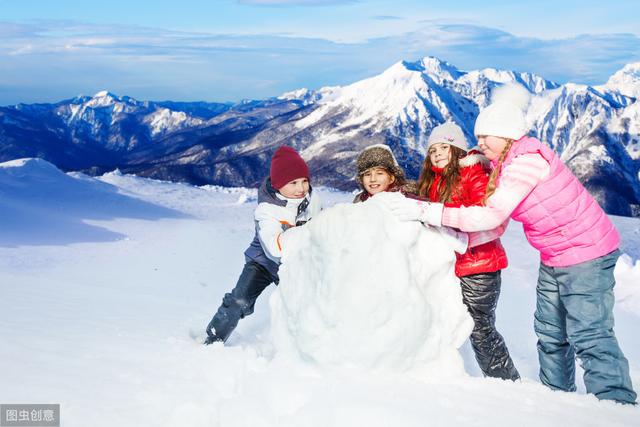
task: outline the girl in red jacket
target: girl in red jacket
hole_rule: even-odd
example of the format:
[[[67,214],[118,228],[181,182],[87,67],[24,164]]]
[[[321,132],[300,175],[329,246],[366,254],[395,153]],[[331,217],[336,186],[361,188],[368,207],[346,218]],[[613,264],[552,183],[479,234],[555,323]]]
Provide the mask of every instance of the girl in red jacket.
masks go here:
[[[503,338],[495,328],[495,311],[501,288],[501,270],[507,267],[507,256],[498,238],[471,248],[462,254],[456,253],[457,260],[455,271],[461,282],[463,301],[475,323],[470,339],[478,363],[485,376],[514,380],[520,378],[507,349]],[[441,202],[450,207],[482,205],[489,176],[489,163],[486,157],[477,151],[467,151],[467,141],[460,127],[449,122],[434,128],[429,138],[427,146],[428,154],[425,159],[418,184],[419,196],[425,197],[434,202]]]

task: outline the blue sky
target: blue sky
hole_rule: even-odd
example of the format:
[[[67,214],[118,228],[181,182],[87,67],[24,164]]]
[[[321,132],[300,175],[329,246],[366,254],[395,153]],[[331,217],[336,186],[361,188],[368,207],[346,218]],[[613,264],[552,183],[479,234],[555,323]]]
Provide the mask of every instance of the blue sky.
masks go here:
[[[289,90],[347,84],[379,73],[401,59],[412,61],[428,55],[436,56],[466,70],[488,67],[534,72],[557,82],[600,84],[626,63],[640,61],[640,9],[636,1],[544,0],[522,4],[511,1],[459,1],[271,0],[183,0],[179,2],[138,0],[99,2],[68,0],[0,0],[0,106],[22,102],[51,102],[104,89],[141,99],[227,101],[274,96]]]

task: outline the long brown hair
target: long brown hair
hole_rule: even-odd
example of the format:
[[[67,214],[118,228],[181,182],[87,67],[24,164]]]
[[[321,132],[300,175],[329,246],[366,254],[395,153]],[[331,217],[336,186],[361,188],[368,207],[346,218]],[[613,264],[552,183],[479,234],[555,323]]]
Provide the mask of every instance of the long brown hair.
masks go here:
[[[460,180],[460,175],[459,160],[466,156],[466,151],[454,146],[450,145],[450,158],[449,162],[444,168],[442,174],[442,180],[438,190],[438,202],[450,202],[452,194],[458,190],[457,185]],[[428,198],[435,179],[435,173],[432,169],[432,165],[429,154],[427,152],[423,165],[418,182],[418,195],[422,197]]]
[[[495,191],[497,186],[496,182],[501,170],[502,165],[514,141],[513,139],[509,139],[505,138],[507,142],[500,156],[496,166],[492,171],[489,177],[486,189],[484,198],[483,202],[485,205],[487,200]]]

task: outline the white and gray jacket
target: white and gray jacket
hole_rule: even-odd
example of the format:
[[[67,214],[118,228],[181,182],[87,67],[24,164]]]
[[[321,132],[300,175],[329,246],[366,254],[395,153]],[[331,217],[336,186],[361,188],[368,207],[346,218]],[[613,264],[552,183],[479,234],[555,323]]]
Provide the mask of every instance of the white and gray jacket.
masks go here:
[[[304,199],[288,199],[281,195],[271,186],[269,177],[262,184],[258,191],[258,206],[254,212],[255,226],[256,231],[253,241],[244,253],[246,261],[254,261],[265,267],[273,277],[274,282],[278,283],[278,270],[282,253],[282,242],[281,235],[289,228],[303,224],[321,211],[321,202],[319,196],[311,189]]]

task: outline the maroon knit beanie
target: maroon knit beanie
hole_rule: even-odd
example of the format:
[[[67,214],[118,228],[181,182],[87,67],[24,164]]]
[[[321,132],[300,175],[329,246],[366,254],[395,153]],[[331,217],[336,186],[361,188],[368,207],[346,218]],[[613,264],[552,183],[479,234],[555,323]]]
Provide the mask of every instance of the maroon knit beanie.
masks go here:
[[[286,146],[280,146],[273,155],[271,162],[270,173],[271,183],[274,188],[278,190],[288,183],[299,178],[305,178],[309,179],[309,173],[307,164],[293,148]]]

